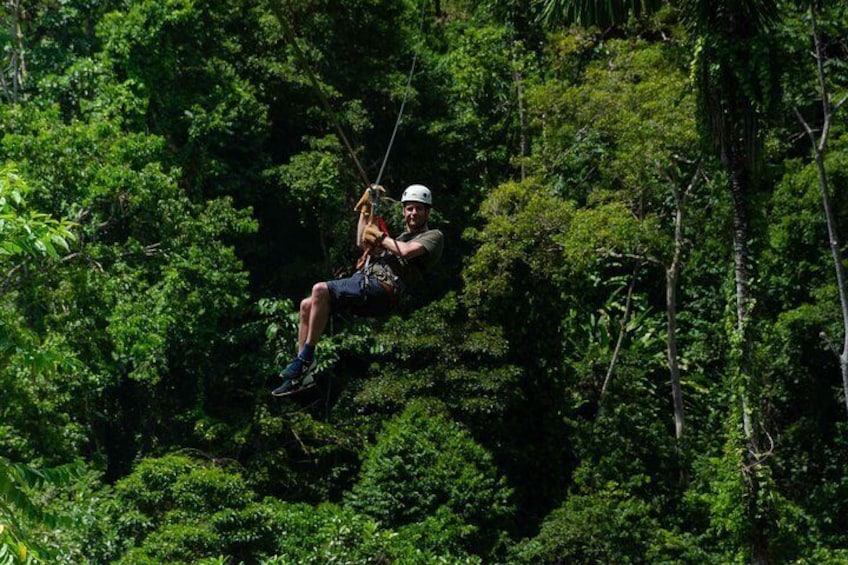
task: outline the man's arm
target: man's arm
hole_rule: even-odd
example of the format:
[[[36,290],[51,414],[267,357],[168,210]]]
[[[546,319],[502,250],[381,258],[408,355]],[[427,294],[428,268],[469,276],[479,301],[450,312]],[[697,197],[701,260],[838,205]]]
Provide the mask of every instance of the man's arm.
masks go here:
[[[368,225],[369,214],[360,214],[358,221],[355,239],[355,243],[358,248],[364,249],[364,244],[363,235],[365,227]]]
[[[417,241],[408,241],[410,242],[399,241],[393,238],[387,237],[383,239],[382,246],[385,249],[394,255],[407,260],[422,255],[427,251],[424,245]]]

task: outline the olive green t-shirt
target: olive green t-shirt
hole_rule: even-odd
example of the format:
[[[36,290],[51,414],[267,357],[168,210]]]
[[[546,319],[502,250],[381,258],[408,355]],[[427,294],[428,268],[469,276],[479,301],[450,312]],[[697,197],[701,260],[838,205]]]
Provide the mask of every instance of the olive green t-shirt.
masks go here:
[[[370,264],[367,274],[375,276],[379,280],[392,286],[398,291],[403,291],[407,287],[416,285],[423,280],[425,272],[440,260],[444,245],[444,238],[442,232],[436,229],[432,229],[417,233],[404,232],[394,239],[403,242],[419,242],[425,248],[425,252],[413,258],[406,260],[384,250],[382,254]],[[391,246],[391,242],[386,241],[386,245]]]

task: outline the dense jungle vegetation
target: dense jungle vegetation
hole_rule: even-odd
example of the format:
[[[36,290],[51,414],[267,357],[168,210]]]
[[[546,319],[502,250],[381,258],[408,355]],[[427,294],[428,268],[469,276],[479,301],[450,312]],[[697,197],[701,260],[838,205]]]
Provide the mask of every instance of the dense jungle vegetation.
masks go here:
[[[0,564],[567,563],[848,564],[848,300],[844,242],[848,232],[848,7],[837,0],[671,0],[667,2],[466,0],[10,0],[3,3],[0,154]],[[411,182],[429,185],[436,200],[431,224],[446,234],[446,252],[436,272],[386,319],[335,318],[319,349],[319,385],[287,400],[270,396],[281,367],[295,352],[297,304],[314,283],[350,270],[356,259],[353,206],[364,186],[344,138],[372,181],[386,154],[401,107],[405,108],[381,181],[393,199]],[[400,227],[399,204],[383,208],[394,230]]]

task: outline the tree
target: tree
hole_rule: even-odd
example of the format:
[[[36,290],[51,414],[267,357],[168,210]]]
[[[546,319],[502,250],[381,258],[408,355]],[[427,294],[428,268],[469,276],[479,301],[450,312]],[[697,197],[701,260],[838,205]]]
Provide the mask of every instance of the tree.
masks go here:
[[[796,105],[794,111],[811,145],[828,236],[828,242],[832,257],[839,298],[843,329],[842,349],[839,353],[839,362],[842,376],[844,403],[848,412],[848,281],[842,257],[843,248],[830,196],[829,176],[826,165],[828,143],[835,115],[848,98],[845,93],[834,102],[826,70],[827,60],[826,49],[819,29],[817,4],[811,2],[809,8],[810,31],[812,38],[816,73],[819,90],[818,94],[821,101],[821,125],[815,128],[809,123]]]
[[[203,399],[195,393],[220,375],[212,351],[225,340],[226,331],[217,324],[233,322],[245,304],[247,279],[231,241],[256,228],[247,211],[236,211],[229,197],[192,204],[177,182],[178,170],[166,168],[163,139],[142,134],[126,134],[112,121],[62,123],[54,108],[43,112],[34,107],[10,109],[4,115],[8,129],[4,139],[3,156],[18,160],[28,175],[39,180],[33,191],[43,207],[76,216],[81,241],[77,254],[58,269],[30,273],[35,279],[23,289],[26,320],[36,324],[42,339],[62,344],[61,366],[43,375],[44,381],[13,380],[31,402],[19,404],[19,409],[30,406],[33,413],[22,419],[34,433],[43,434],[52,429],[36,425],[36,406],[77,431],[57,434],[56,453],[72,452],[83,444],[102,450],[113,473],[135,458],[136,440],[155,441],[157,434],[177,432],[170,414],[192,412]],[[128,430],[141,423],[149,432],[139,435]],[[138,411],[140,403],[149,403],[150,410]]]
[[[639,477],[634,477],[624,484],[610,482],[593,492],[575,493],[545,519],[538,535],[515,546],[513,563],[542,564],[577,563],[612,563],[623,564],[648,562],[686,564],[719,563],[703,550],[694,536],[665,527],[659,510],[647,501],[630,492],[631,484],[638,481]]]
[[[125,118],[138,118],[124,123],[133,131],[153,133],[164,138],[188,185],[187,195],[194,200],[226,194],[239,199],[240,204],[249,202],[260,185],[258,175],[265,165],[263,145],[268,137],[268,107],[259,98],[256,86],[247,79],[244,59],[249,53],[244,36],[227,31],[235,26],[245,30],[257,29],[246,2],[190,2],[183,0],[133,2],[122,9],[109,12],[98,23],[98,36],[102,44],[100,62],[116,83],[140,98],[142,115],[124,114]]]
[[[26,52],[23,35],[23,21],[26,17],[22,0],[12,0],[3,3],[3,16],[2,21],[5,25],[4,35],[8,42],[7,54],[7,60],[3,61],[4,68],[0,76],[0,86],[5,97],[9,102],[17,103],[21,98],[27,72],[26,63]]]
[[[538,143],[536,165],[544,176],[553,177],[564,167],[557,161],[555,147],[568,146],[567,151],[578,153],[582,150],[593,153],[594,172],[588,176],[587,208],[598,202],[621,202],[648,232],[656,230],[654,246],[632,246],[626,254],[623,248],[598,248],[612,262],[626,262],[635,272],[641,268],[662,268],[666,275],[666,348],[672,391],[676,434],[679,439],[683,432],[683,403],[677,347],[677,296],[680,275],[687,252],[688,235],[697,232],[683,221],[695,184],[700,181],[699,150],[695,129],[693,96],[689,95],[685,76],[670,45],[628,39],[603,41],[604,54],[586,66],[584,79],[577,81],[551,79],[536,88],[531,110],[548,134]],[[582,133],[575,136],[563,135],[560,141],[555,133],[567,124]],[[602,390],[611,384],[615,366],[612,361]],[[581,142],[581,137],[602,140],[594,146]]]
[[[181,452],[141,461],[131,474],[116,483],[115,487],[98,493],[98,503],[87,520],[82,539],[94,563],[163,563],[184,564],[226,562],[261,563],[267,565],[287,563],[318,564],[339,561],[362,563],[480,563],[474,557],[444,546],[428,548],[419,545],[422,531],[396,532],[351,508],[329,503],[311,505],[259,497],[235,461],[211,460]],[[438,529],[428,534],[438,539]]]
[[[751,287],[752,270],[750,220],[750,203],[759,183],[757,168],[760,157],[760,125],[776,101],[777,73],[774,69],[775,60],[768,34],[778,12],[774,0],[752,0],[744,2],[719,3],[695,1],[680,3],[683,20],[693,32],[696,41],[693,65],[701,117],[707,132],[707,139],[727,172],[729,192],[732,200],[733,249],[736,307],[736,322],[731,341],[736,349],[732,385],[738,392],[740,405],[736,412],[741,420],[746,447],[744,469],[751,474],[751,501],[760,498],[758,478],[763,460],[762,440],[764,423],[758,416],[761,384],[757,382],[756,369],[751,366],[751,329],[754,299]],[[595,1],[584,4],[570,1],[547,0],[544,4],[546,10],[560,18],[567,14],[586,23],[593,23],[599,13],[621,22],[630,13],[622,7],[630,4],[615,2],[607,5],[617,7],[604,12],[594,7],[604,4]],[[752,558],[755,563],[770,563],[767,541],[759,532],[752,537]],[[751,507],[752,518],[763,514]],[[755,527],[752,532],[765,531]]]
[[[511,509],[509,501],[510,492],[502,477],[498,477],[490,455],[461,428],[446,417],[436,404],[417,401],[409,405],[400,415],[388,422],[374,444],[366,450],[359,480],[350,492],[347,501],[352,507],[394,529],[403,529],[417,523],[421,532],[427,531],[421,525],[436,518],[450,528],[441,542],[448,542],[448,547],[463,547],[472,554],[489,555],[496,549]]]
[[[59,366],[64,365],[62,340],[43,335],[36,324],[25,316],[27,289],[33,280],[57,269],[70,250],[69,244],[77,240],[73,222],[64,219],[58,220],[48,214],[36,211],[30,204],[32,192],[26,179],[8,164],[0,168],[0,278],[0,354],[0,386],[4,391],[4,426],[6,433],[0,435],[0,443],[6,456],[25,459],[31,456],[35,447],[28,437],[27,429],[38,411],[34,409],[30,389],[34,383],[49,376]],[[28,430],[43,438],[53,433],[46,428],[43,435],[35,429],[48,427],[36,425]],[[35,301],[34,308],[46,307],[43,302]]]

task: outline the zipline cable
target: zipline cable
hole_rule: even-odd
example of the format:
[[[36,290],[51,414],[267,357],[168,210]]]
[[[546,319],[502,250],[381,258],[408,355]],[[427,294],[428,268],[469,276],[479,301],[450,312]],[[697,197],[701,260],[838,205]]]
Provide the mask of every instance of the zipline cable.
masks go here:
[[[375,183],[379,186],[393,145],[401,122],[405,107],[409,94],[415,70],[421,44],[423,41],[423,33],[426,11],[426,2],[422,2],[422,10],[418,33],[418,41],[413,55],[413,59],[404,90],[404,94],[396,121]]]
[[[389,233],[383,218],[379,216],[378,207],[381,198],[379,188],[386,165],[398,131],[409,94],[421,45],[423,41],[423,33],[426,11],[426,4],[423,1],[418,34],[418,40],[414,52],[411,66],[404,90],[404,94],[394,127],[375,183],[370,185],[372,210],[369,223],[373,224],[375,216],[377,217],[380,229],[385,235]],[[366,275],[366,281],[372,254],[372,248],[366,247],[363,256],[358,262],[357,267],[361,264]]]
[[[318,81],[297,41],[297,37],[281,8],[278,0],[270,0],[269,4],[275,16],[284,30],[299,60],[301,66],[306,73],[312,85],[316,90],[323,105],[330,115],[339,136],[347,150],[358,172],[366,186],[372,186],[367,174],[356,155],[353,148],[345,134],[337,115],[332,108]],[[408,75],[400,108],[377,178],[374,184],[379,185],[386,167],[402,118],[409,95],[421,44],[423,40],[423,33],[426,11],[426,2],[422,2],[422,11],[419,29],[419,39],[414,52],[411,67]]]
[[[306,64],[306,57],[297,42],[297,38],[288,21],[283,13],[278,1],[270,0],[269,4],[275,16],[288,36],[290,42],[293,47],[303,69],[306,73],[312,85],[318,93],[320,99],[328,113],[329,113],[338,133],[366,186],[371,184],[365,171],[355,153],[346,135],[336,114],[330,105],[315,75],[308,64]]]

